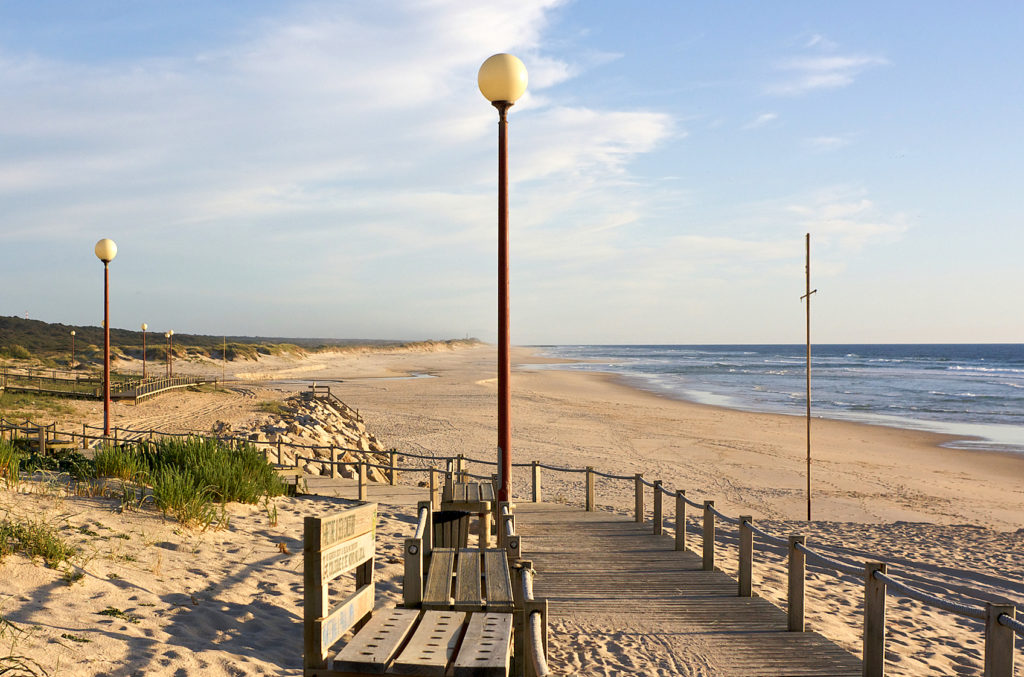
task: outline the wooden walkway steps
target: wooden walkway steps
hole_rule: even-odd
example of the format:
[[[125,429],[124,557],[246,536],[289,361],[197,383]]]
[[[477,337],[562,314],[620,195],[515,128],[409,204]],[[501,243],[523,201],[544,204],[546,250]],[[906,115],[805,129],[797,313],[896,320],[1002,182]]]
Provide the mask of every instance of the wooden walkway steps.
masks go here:
[[[639,525],[626,517],[604,512],[586,512],[551,503],[518,503],[516,527],[524,542],[524,558],[532,561],[537,572],[534,593],[549,602],[549,661],[555,672],[594,675],[640,674],[649,675],[735,675],[744,677],[790,675],[833,677],[862,675],[860,660],[815,632],[786,632],[786,613],[760,597],[738,598],[736,580],[721,571],[703,572],[699,555],[690,551],[675,552],[673,538],[652,536],[650,525]],[[645,664],[636,664],[626,654],[645,655]],[[630,647],[616,656],[615,646]]]

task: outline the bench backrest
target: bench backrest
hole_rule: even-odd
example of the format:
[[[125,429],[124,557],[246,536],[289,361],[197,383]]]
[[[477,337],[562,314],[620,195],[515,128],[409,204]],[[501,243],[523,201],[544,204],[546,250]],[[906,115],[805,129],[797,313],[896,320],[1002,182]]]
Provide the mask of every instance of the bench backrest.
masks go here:
[[[350,629],[367,621],[372,613],[374,605],[374,586],[373,575],[377,503],[372,503],[359,506],[324,518],[306,517],[304,523],[304,668],[326,668],[326,659],[331,646]],[[329,582],[351,571],[355,572],[356,590],[335,608],[331,608],[328,590]]]

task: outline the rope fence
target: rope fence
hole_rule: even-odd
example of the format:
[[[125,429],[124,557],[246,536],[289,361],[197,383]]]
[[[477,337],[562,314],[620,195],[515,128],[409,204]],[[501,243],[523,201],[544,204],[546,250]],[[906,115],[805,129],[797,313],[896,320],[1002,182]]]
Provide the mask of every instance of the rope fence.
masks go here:
[[[1017,619],[1014,605],[986,603],[984,607],[955,602],[910,586],[889,574],[885,562],[867,562],[859,566],[827,556],[808,547],[804,536],[795,533],[786,538],[771,534],[755,526],[751,516],[731,517],[716,509],[712,500],[694,501],[682,490],[671,491],[659,481],[651,481],[638,474],[631,476],[599,472],[592,467],[580,468],[559,467],[534,461],[529,463],[513,463],[513,468],[530,468],[533,502],[542,501],[542,471],[584,475],[584,506],[587,511],[597,510],[595,479],[599,477],[610,481],[633,481],[635,489],[635,522],[644,523],[648,517],[645,502],[646,489],[653,489],[653,534],[662,535],[664,522],[663,497],[676,497],[676,550],[686,550],[686,505],[702,512],[702,563],[705,570],[714,570],[716,530],[716,519],[739,528],[739,596],[751,596],[751,576],[754,534],[764,542],[788,548],[787,616],[789,630],[804,631],[804,580],[807,560],[826,569],[865,579],[864,655],[865,675],[884,675],[884,600],[886,594],[900,595],[954,614],[985,622],[985,674],[994,677],[1013,677],[1014,635],[1024,636],[1024,623]],[[304,445],[292,443],[255,443],[245,438],[213,435],[222,441],[251,444],[263,448],[268,460],[276,446],[276,461],[281,465],[283,447],[294,450],[294,464],[297,469],[300,461],[328,467],[331,477],[337,477],[341,468],[357,465],[361,498],[365,499],[366,470],[371,468],[383,471],[391,484],[395,483],[399,470],[398,459],[405,458],[443,464],[443,471],[433,466],[418,468],[407,466],[400,468],[404,472],[429,472],[432,487],[436,473],[443,472],[450,478],[490,480],[492,475],[472,474],[466,470],[467,465],[498,466],[496,461],[457,456],[431,456],[398,451],[372,452],[327,445]],[[83,424],[82,433],[57,431],[55,425],[26,421],[19,423],[0,418],[0,439],[7,434],[12,440],[17,432],[35,439],[42,449],[55,444],[63,437],[82,440],[84,448],[91,441],[110,442],[110,438],[88,434],[89,426]],[[201,433],[167,433],[151,430],[113,429],[113,444],[138,442],[141,438],[194,436]],[[329,452],[330,458],[311,458],[299,455],[300,448]],[[367,460],[368,454],[390,454],[390,463],[385,465]],[[359,460],[355,462],[338,459],[338,453],[356,454]]]

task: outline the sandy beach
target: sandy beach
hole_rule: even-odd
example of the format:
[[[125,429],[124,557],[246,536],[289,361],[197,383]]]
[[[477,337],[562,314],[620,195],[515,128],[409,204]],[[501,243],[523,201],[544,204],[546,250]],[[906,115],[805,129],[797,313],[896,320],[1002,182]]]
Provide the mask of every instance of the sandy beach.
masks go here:
[[[610,376],[532,368],[543,361],[517,348],[512,384],[513,459],[627,475],[641,473],[697,500],[712,499],[726,515],[752,514],[760,527],[780,535],[796,532],[855,556],[870,554],[930,577],[938,585],[1005,597],[1024,605],[1024,456],[941,448],[942,435],[819,419],[813,422],[813,523],[806,524],[804,420],[798,416],[754,414],[671,400],[625,386]],[[278,499],[279,523],[272,527],[261,507],[233,507],[230,528],[194,534],[147,512],[119,513],[111,500],[59,496],[58,490],[27,495],[2,489],[0,510],[15,515],[41,514],[68,526],[92,556],[79,565],[86,578],[68,586],[58,572],[10,555],[0,565],[4,585],[0,615],[18,625],[0,633],[0,650],[30,658],[54,674],[161,674],[172,675],[300,674],[301,530],[301,515],[328,510],[336,498]],[[317,381],[359,410],[367,425],[388,447],[424,455],[494,459],[496,418],[493,346],[450,351],[316,354],[301,359],[275,358],[226,366],[233,381],[224,392],[178,393],[137,405],[115,405],[112,421],[120,427],[203,431],[219,420],[239,424],[257,419],[259,402],[280,399]],[[890,674],[979,674],[983,639],[976,625],[912,602],[899,603],[890,614]],[[809,574],[808,626],[860,654],[859,582],[812,570]],[[413,518],[400,508],[384,508],[378,537],[380,604],[394,603],[400,588],[399,544]],[[607,628],[585,628],[570,618],[552,622],[552,664],[571,667],[577,650],[606,636]],[[781,605],[785,597],[785,572],[771,552],[755,568],[755,590]],[[581,504],[580,476],[544,471],[545,499]],[[632,510],[632,483],[599,482],[597,501],[605,509]],[[642,664],[646,648],[609,642],[598,649],[613,657],[623,651]],[[101,420],[98,403],[79,403],[67,423]],[[513,475],[516,500],[530,500],[525,468]],[[220,374],[220,364],[182,362],[175,370]],[[96,614],[109,605],[137,618],[137,623]],[[721,568],[734,568],[735,551],[725,546]],[[607,667],[580,674],[628,674]]]

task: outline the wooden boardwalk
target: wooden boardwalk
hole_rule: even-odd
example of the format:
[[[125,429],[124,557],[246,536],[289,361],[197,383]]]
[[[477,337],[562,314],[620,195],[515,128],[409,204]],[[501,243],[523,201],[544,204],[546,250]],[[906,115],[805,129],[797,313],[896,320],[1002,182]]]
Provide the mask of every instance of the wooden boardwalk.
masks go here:
[[[535,596],[549,599],[549,661],[557,674],[616,675],[795,675],[833,677],[862,675],[860,660],[815,632],[786,632],[786,613],[760,597],[738,598],[736,580],[721,571],[703,572],[699,555],[690,551],[675,552],[673,538],[652,536],[650,524],[640,525],[625,517],[604,512],[589,513],[559,505],[523,502],[517,505],[516,531],[523,537],[523,558],[532,560],[536,569]],[[642,663],[627,657],[644,656]]]

